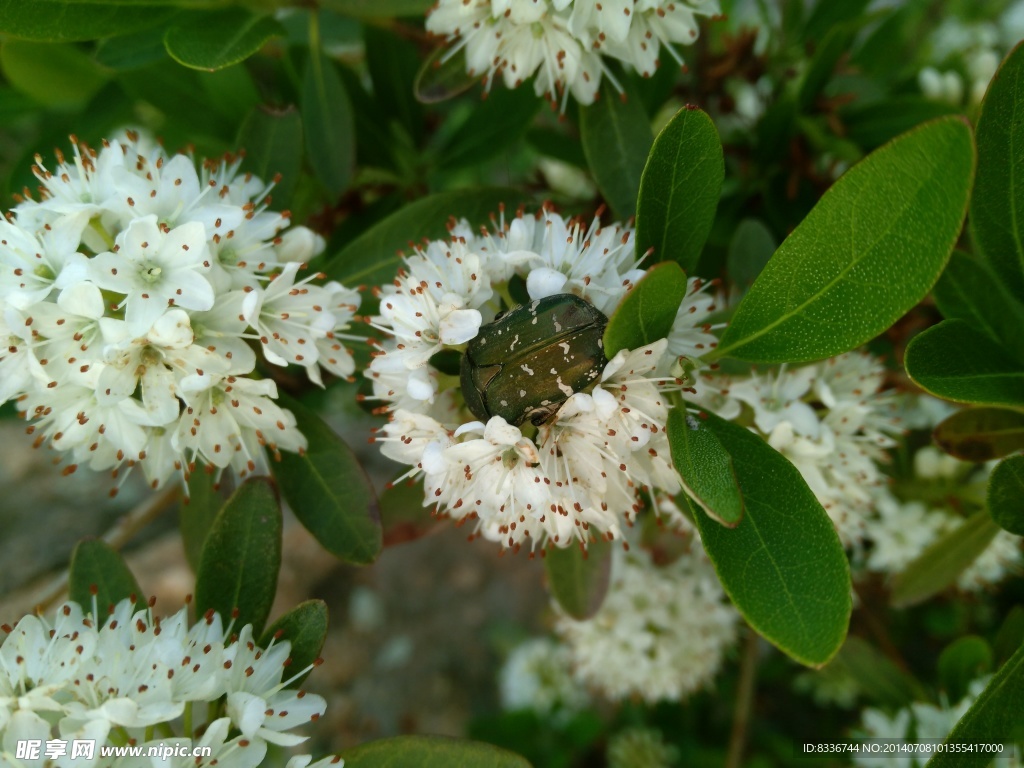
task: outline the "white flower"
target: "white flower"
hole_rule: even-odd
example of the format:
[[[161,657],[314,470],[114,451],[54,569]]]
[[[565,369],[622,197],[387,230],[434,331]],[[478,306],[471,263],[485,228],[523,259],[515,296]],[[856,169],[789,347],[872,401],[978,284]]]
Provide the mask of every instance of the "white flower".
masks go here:
[[[652,704],[661,700],[681,700],[711,681],[736,638],[738,613],[728,604],[713,569],[696,540],[690,551],[668,566],[657,567],[646,552],[637,549],[615,556],[609,593],[597,614],[587,621],[576,621],[560,612],[556,630],[568,646],[576,679],[613,700],[637,696]]]
[[[568,648],[550,638],[535,638],[519,644],[508,656],[499,673],[499,688],[503,707],[508,710],[529,709],[541,716],[553,715],[562,717],[580,710],[587,705],[589,698],[584,689],[572,678]]]
[[[662,0],[613,0],[606,2],[583,0],[438,0],[427,15],[427,30],[452,42],[448,55],[464,49],[469,75],[482,75],[489,86],[499,74],[510,89],[535,76],[534,91],[564,108],[570,92],[582,104],[591,104],[597,96],[603,75],[611,76],[600,55],[613,56],[635,67],[644,77],[654,74],[663,48],[682,66],[683,62],[676,46],[692,44],[698,36],[696,16],[713,16],[719,12],[717,0],[682,0],[673,3]]]
[[[0,350],[0,403],[15,399],[38,444],[66,452],[69,473],[81,464],[122,478],[121,468],[139,465],[154,488],[177,476],[185,480],[198,461],[219,471],[227,468],[241,476],[268,470],[265,450],[302,450],[306,444],[291,415],[272,402],[278,396],[271,379],[258,379],[259,363],[303,366],[310,381],[322,386],[322,369],[341,377],[351,376],[355,363],[343,344],[359,303],[359,294],[336,283],[313,283],[319,275],[300,277],[303,263],[324,248],[324,240],[303,226],[288,229],[289,215],[266,210],[271,185],[240,171],[240,159],[231,157],[197,166],[189,155],[169,155],[149,138],[128,131],[125,140],[109,142],[98,152],[76,141],[73,162],[58,154],[58,167],[50,171],[37,159],[40,200],[23,199],[0,228],[0,334],[8,341]],[[249,344],[254,338],[263,342],[260,357]]]
[[[750,378],[734,382],[730,388],[730,396],[750,406],[754,412],[754,422],[762,433],[769,434],[782,423],[789,423],[795,433],[810,438],[817,438],[820,433],[820,422],[813,408],[804,399],[818,375],[817,367],[811,366],[790,370],[783,366],[776,374],[754,374]]]

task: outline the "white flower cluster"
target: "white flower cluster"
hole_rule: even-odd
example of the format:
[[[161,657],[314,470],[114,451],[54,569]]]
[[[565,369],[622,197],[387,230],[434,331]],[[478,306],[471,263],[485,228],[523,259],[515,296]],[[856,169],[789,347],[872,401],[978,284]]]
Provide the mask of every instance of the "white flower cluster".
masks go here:
[[[480,422],[468,412],[455,378],[430,364],[435,353],[447,349],[460,352],[500,310],[502,297],[510,306],[509,279],[522,279],[531,301],[567,293],[580,297],[608,316],[643,273],[636,265],[632,230],[618,225],[602,227],[597,219],[589,225],[543,210],[536,215],[498,221],[496,231],[474,234],[465,221],[452,226],[450,240],[431,242],[407,258],[397,280],[379,289],[380,311],[371,323],[391,337],[382,343],[366,373],[390,420],[377,437],[385,455],[411,468],[406,476],[423,476],[427,503],[457,520],[473,519],[480,534],[511,548],[543,546],[549,541],[562,547],[596,537],[622,538],[622,523],[630,524],[640,507],[638,493],[643,486],[675,492],[681,487],[671,460],[665,427],[669,405],[664,389],[679,386],[666,372],[679,355],[696,356],[717,343],[706,320],[715,307],[703,284],[693,278],[668,338],[632,351],[623,350],[607,363],[591,393],[574,392],[565,384],[569,396],[554,416],[531,433],[532,425],[514,426],[498,415]]]
[[[965,94],[969,104],[980,104],[1003,55],[1024,37],[1024,0],[1018,0],[1005,10],[998,22],[966,22],[954,17],[947,18],[931,35],[931,63],[918,72],[918,84],[923,94],[931,100],[945,102],[957,107],[963,106]]]
[[[197,462],[245,476],[266,471],[265,447],[296,451],[306,447],[292,414],[276,405],[277,390],[273,380],[252,377],[258,358],[249,342],[259,341],[264,361],[277,365],[298,364],[319,384],[321,368],[348,377],[355,368],[340,336],[358,305],[358,294],[335,283],[318,285],[299,275],[303,263],[323,249],[323,239],[304,227],[289,228],[289,214],[267,211],[272,186],[240,171],[240,158],[204,162],[198,171],[189,155],[169,155],[148,139],[128,131],[124,140],[105,142],[99,152],[75,141],[73,160],[58,153],[58,166],[51,172],[37,156],[40,199],[24,198],[0,225],[0,334],[7,338],[0,353],[0,403],[16,398],[37,440],[69,455],[68,473],[82,463],[97,471],[139,464],[154,488],[176,473],[185,476]]]
[[[680,700],[711,681],[736,639],[739,614],[728,602],[713,568],[695,538],[690,551],[667,566],[657,566],[646,551],[634,547],[630,552],[616,552],[611,585],[601,608],[590,620],[577,621],[559,611],[556,630],[570,649],[571,665],[578,680],[614,701],[636,696],[652,704],[661,700]]]
[[[499,672],[499,687],[502,705],[507,710],[529,709],[541,716],[563,718],[584,708],[589,700],[587,693],[571,675],[568,647],[550,638],[540,637],[520,643],[509,655]]]
[[[563,108],[570,92],[583,105],[595,101],[603,74],[611,76],[601,58],[604,54],[629,64],[646,78],[660,66],[663,48],[682,66],[683,60],[675,47],[693,43],[698,35],[697,16],[715,16],[721,11],[716,0],[438,0],[427,16],[426,30],[454,43],[449,55],[464,49],[467,69],[471,76],[483,75],[489,86],[499,74],[510,89],[536,75],[534,91],[553,100],[560,94]]]
[[[105,745],[170,743],[211,747],[212,755],[203,759],[181,758],[180,766],[218,766],[222,768],[253,768],[261,763],[269,745],[293,746],[307,740],[293,730],[320,717],[326,708],[324,698],[285,686],[307,670],[291,670],[287,679],[281,680],[289,660],[290,644],[282,640],[262,649],[254,643],[251,624],[234,635],[231,627],[225,628],[219,615],[211,612],[189,628],[186,608],[162,620],[124,600],[116,607],[101,627],[75,603],[62,605],[52,623],[32,615],[22,618],[14,628],[3,626],[6,636],[0,649],[0,763],[16,766],[112,766],[115,757],[101,758],[98,748],[90,760],[63,755],[48,761],[43,753],[35,761],[15,759],[17,742],[86,739]],[[197,730],[211,703],[220,701],[224,704],[206,724],[201,737],[193,741],[193,733],[153,740],[153,729],[159,726],[163,733],[182,715]],[[149,768],[151,757],[118,757],[118,766]],[[310,758],[304,756],[289,764],[290,768],[304,768]],[[330,757],[316,765],[341,764]]]
[[[679,750],[674,746],[666,743],[662,732],[653,728],[634,726],[617,733],[609,739],[606,754],[608,768],[670,768],[679,764],[680,757]]]
[[[938,705],[922,702],[916,702],[891,714],[872,708],[863,711],[859,730],[863,738],[882,739],[911,744],[931,740],[941,741],[946,738],[988,684],[988,677],[972,681],[964,698],[952,705],[944,700]],[[875,768],[923,768],[928,761],[929,756],[911,756],[907,753],[867,754],[853,755],[853,765]],[[988,765],[1004,768],[1017,768],[1020,764],[1015,757],[1010,757],[1011,749],[1006,749],[1004,756],[996,756]]]

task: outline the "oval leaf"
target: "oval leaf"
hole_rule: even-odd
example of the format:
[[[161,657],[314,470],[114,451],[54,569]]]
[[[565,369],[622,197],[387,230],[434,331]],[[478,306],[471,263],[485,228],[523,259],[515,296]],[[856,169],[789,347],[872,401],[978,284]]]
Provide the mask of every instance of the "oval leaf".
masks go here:
[[[685,412],[685,406],[678,405],[670,411],[667,426],[673,462],[691,499],[706,513],[716,521],[729,527],[735,527],[743,515],[743,500],[737,481],[731,458],[715,434],[699,419]]]
[[[751,431],[708,413],[704,424],[713,431],[731,457],[744,504],[743,520],[733,529],[713,523],[701,514],[693,515],[703,543],[730,598],[756,631],[800,663],[815,666],[824,665],[844,643],[852,607],[849,564],[833,524],[793,464]]]
[[[609,588],[611,571],[611,543],[603,540],[588,543],[586,553],[574,544],[564,548],[552,547],[545,551],[544,560],[549,589],[556,600],[566,613],[578,620],[584,620],[594,615],[600,608]]]
[[[237,608],[236,629],[251,623],[255,636],[261,633],[274,599],[281,560],[282,536],[282,515],[276,494],[269,478],[255,477],[242,484],[229,499],[217,515],[203,550],[197,575],[195,601],[198,616],[211,609],[217,611],[226,622]]]
[[[299,429],[308,441],[308,449],[302,454],[284,453],[274,469],[281,491],[298,519],[326,550],[348,563],[367,564],[376,559],[382,548],[382,533],[378,503],[371,483],[351,450],[322,419],[293,398],[282,396],[282,404],[295,415]]]
[[[998,464],[990,477],[987,493],[987,504],[989,512],[995,522],[1004,529],[1018,536],[1024,536],[1024,456],[1014,456]]]
[[[1024,404],[1024,362],[1018,362],[994,341],[962,320],[947,320],[919,334],[912,339],[906,350],[905,363],[908,374],[922,388],[939,397],[959,402],[1012,405]]]
[[[490,214],[496,214],[502,205],[511,211],[525,198],[524,194],[511,189],[493,188],[479,188],[440,193],[418,200],[370,228],[329,260],[324,271],[333,279],[352,285],[363,283],[380,284],[393,280],[401,263],[401,251],[424,239],[434,239],[448,236],[446,225],[451,217],[467,219],[472,226],[478,226],[487,221]]]
[[[943,650],[938,661],[939,681],[946,693],[950,702],[957,702],[967,694],[970,683],[991,671],[993,656],[992,649],[984,639],[975,635],[967,635],[956,640]]]
[[[728,355],[749,361],[770,363],[818,360],[839,354],[865,343],[888,328],[927,293],[941,272],[958,237],[972,183],[974,168],[974,151],[970,127],[960,118],[945,118],[921,126],[870,154],[836,182],[780,247],[742,301],[717,350],[717,356]]]
[[[774,236],[765,224],[757,219],[747,218],[740,221],[730,242],[727,259],[727,270],[729,277],[735,286],[743,293],[752,285],[768,263],[777,246]]]
[[[978,744],[1004,744],[1024,741],[1024,718],[1020,717],[1024,709],[1024,645],[1022,645],[994,676],[971,707],[958,722],[946,739],[945,744],[962,744],[966,747],[961,751],[949,750],[937,753],[927,764],[927,768],[970,768],[984,763],[975,750]]]
[[[644,254],[652,247],[657,261],[673,260],[689,273],[695,269],[714,220],[724,177],[724,162],[722,148],[714,123],[705,112],[689,106],[678,112],[656,138],[643,170],[637,203],[636,236],[637,254]]]
[[[606,356],[610,359],[622,349],[632,350],[668,336],[680,305],[685,297],[687,289],[686,275],[676,262],[665,262],[650,269],[647,273],[624,298],[610,318],[604,334],[604,347]]]
[[[892,580],[891,602],[894,607],[901,608],[920,603],[952,585],[963,571],[987,548],[1000,529],[986,512],[981,511],[964,520],[961,525],[944,535],[930,546],[903,571]]]
[[[317,661],[326,639],[328,628],[328,606],[321,600],[309,600],[301,603],[275,621],[263,634],[258,644],[263,648],[268,648],[272,641],[278,642],[285,640],[291,644],[289,673],[294,676]],[[288,687],[297,687],[309,675],[309,670],[290,682]]]
[[[350,185],[355,161],[355,129],[351,105],[344,87],[332,61],[321,53],[315,53],[309,56],[304,77],[301,102],[306,144],[306,152],[315,175],[324,185],[334,200]]]
[[[609,78],[605,78],[596,102],[580,110],[580,138],[588,165],[603,196],[618,219],[625,220],[635,215],[641,179],[653,141],[653,134],[639,96],[617,93]]]
[[[1024,335],[1020,332],[1024,325],[1024,305],[1010,295],[1003,281],[996,276],[988,265],[961,252],[954,252],[949,263],[935,287],[934,294],[938,307],[946,319],[960,319],[966,321],[1012,352],[1017,359],[1024,361]]]
[[[285,29],[272,17],[254,15],[240,8],[231,8],[221,11],[189,14],[184,16],[167,30],[164,40],[168,53],[180,63],[188,67],[211,71],[237,64],[255,53],[272,37],[285,35]]]
[[[270,181],[279,173],[280,178],[273,191],[275,205],[287,206],[298,182],[303,150],[302,135],[302,122],[299,114],[292,106],[280,111],[257,105],[249,114],[239,129],[237,144],[246,151],[245,168],[265,181]]]
[[[1010,409],[980,407],[958,411],[940,423],[934,432],[933,439],[943,451],[964,461],[981,462],[1005,456],[1024,449],[1024,413]]]
[[[119,553],[106,543],[97,539],[88,539],[77,544],[72,555],[69,574],[69,599],[79,604],[85,612],[92,611],[94,594],[98,614],[95,618],[101,622],[105,621],[109,611],[123,599],[132,599],[140,609],[146,602],[137,581]]]
[[[518,754],[487,744],[440,736],[399,736],[366,743],[344,751],[340,755],[345,760],[345,768],[399,768],[405,766],[422,768],[530,768],[529,762]]]
[[[179,11],[174,7],[129,7],[116,3],[69,4],[60,0],[0,0],[0,31],[17,38],[42,42],[70,42],[91,40],[130,33],[160,24]]]
[[[970,210],[973,234],[980,248],[1015,295],[1024,297],[1024,169],[1019,160],[1020,147],[1024,145],[1024,44],[1018,44],[1005,60],[991,82],[983,103],[977,126],[978,158],[978,175]]]

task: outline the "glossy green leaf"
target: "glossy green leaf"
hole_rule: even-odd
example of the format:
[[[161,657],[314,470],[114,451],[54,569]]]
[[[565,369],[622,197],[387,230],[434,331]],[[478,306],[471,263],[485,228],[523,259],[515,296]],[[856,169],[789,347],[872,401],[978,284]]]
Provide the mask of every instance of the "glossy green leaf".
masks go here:
[[[610,359],[622,349],[632,350],[667,337],[687,290],[687,277],[676,262],[663,262],[651,268],[630,292],[626,294],[610,318],[604,334],[604,348],[606,356]]]
[[[488,744],[440,736],[398,736],[362,744],[339,753],[346,763],[344,768],[531,768],[527,760],[519,755]]]
[[[939,397],[959,402],[1010,405],[1024,404],[1024,362],[1017,361],[989,337],[962,320],[946,320],[915,336],[907,347],[905,361],[908,374],[922,388]]]
[[[544,562],[550,592],[565,612],[577,620],[584,620],[591,617],[600,609],[609,588],[611,572],[611,543],[603,540],[589,542],[586,553],[574,542],[565,548],[551,547],[545,551]]]
[[[933,439],[943,451],[964,461],[982,462],[1005,456],[1024,449],[1024,413],[1014,410],[990,407],[978,407],[957,411],[938,425],[933,434]]]
[[[950,702],[957,702],[967,694],[970,683],[990,672],[993,660],[993,651],[984,639],[976,635],[966,635],[955,640],[943,650],[938,661],[939,681],[946,693]]]
[[[280,179],[273,189],[274,206],[287,207],[296,188],[301,167],[303,148],[302,134],[303,128],[299,113],[291,106],[282,111],[272,110],[263,106],[259,106],[251,111],[239,129],[238,145],[246,151],[245,169],[268,182],[280,173]]]
[[[123,599],[132,599],[140,609],[145,604],[146,600],[134,576],[119,553],[100,539],[87,539],[77,544],[72,554],[68,579],[69,599],[79,604],[85,612],[92,612],[94,595],[99,620],[104,622],[109,610]]]
[[[188,482],[188,495],[179,506],[179,526],[182,537],[186,558],[193,571],[197,571],[201,560],[202,550],[217,515],[225,500],[215,486],[215,474],[198,469],[190,475]]]
[[[1019,743],[1024,742],[1024,718],[1020,717],[1024,709],[1024,644],[1010,659],[999,669],[968,711],[962,717],[945,740],[945,744],[962,744],[967,745]],[[935,755],[927,764],[927,768],[970,768],[984,763],[975,751],[958,751],[949,749]]]
[[[891,602],[894,607],[902,608],[922,602],[944,590],[955,582],[959,576],[989,545],[1000,529],[986,512],[981,511],[964,520],[961,525],[944,535],[930,546],[892,580]]]
[[[236,629],[251,623],[255,636],[260,634],[268,616],[275,596],[282,551],[282,514],[274,487],[267,477],[254,477],[240,485],[218,514],[204,545],[196,580],[195,603],[198,616],[211,609],[219,613],[226,622],[237,611]]]
[[[605,78],[596,102],[580,109],[579,127],[581,141],[588,165],[601,192],[617,219],[626,220],[637,212],[637,198],[641,183],[641,179],[653,141],[653,132],[639,97],[618,94],[609,78]]]
[[[12,40],[4,42],[0,50],[0,64],[5,78],[16,89],[26,94],[39,103],[50,107],[81,108],[102,87],[107,78],[102,69],[88,56],[73,45],[60,43],[43,43]]]
[[[42,42],[70,42],[90,40],[127,34],[160,24],[177,13],[178,9],[171,7],[126,7],[114,2],[82,4],[70,4],[61,0],[0,0],[0,31],[17,38]]]
[[[740,221],[729,244],[727,259],[727,269],[730,280],[742,291],[747,290],[753,283],[766,266],[777,247],[774,236],[767,226],[759,220],[747,218]]]
[[[530,89],[521,87],[515,89],[495,88],[473,109],[468,118],[453,132],[440,151],[439,167],[446,169],[464,168],[490,159],[501,153],[507,153],[532,122],[542,103]]]
[[[348,563],[367,564],[376,559],[382,547],[382,534],[378,503],[371,483],[349,446],[315,413],[294,399],[283,395],[281,404],[295,415],[299,429],[309,442],[304,454],[284,453],[273,469],[283,494],[298,519],[326,550]]]
[[[958,237],[972,183],[974,164],[973,142],[969,125],[959,118],[945,118],[923,125],[870,154],[838,180],[779,248],[739,306],[718,347],[718,354],[755,362],[792,362],[822,359],[857,347],[885,330],[927,293],[941,272]]]
[[[730,456],[714,433],[698,418],[685,412],[685,406],[678,405],[670,411],[667,426],[673,464],[678,472],[688,495],[701,509],[716,521],[729,527],[735,527],[743,515],[743,500]]]
[[[987,493],[987,504],[990,515],[1000,527],[1018,536],[1024,536],[1024,456],[1018,455],[1006,459],[996,466],[990,478]]]
[[[977,127],[978,155],[978,176],[971,204],[971,224],[974,236],[981,249],[1015,296],[1024,298],[1024,165],[1021,161],[1020,147],[1024,146],[1024,44],[1018,44],[1005,60],[993,79],[984,100]]]
[[[174,59],[187,67],[212,71],[239,63],[255,53],[271,38],[285,35],[285,29],[272,17],[253,14],[241,8],[229,8],[220,11],[187,14],[170,26],[165,35],[164,40],[167,50]]]
[[[724,162],[721,143],[713,121],[705,112],[693,107],[686,107],[678,112],[656,138],[643,170],[637,202],[636,235],[636,251],[640,256],[653,247],[654,260],[659,261],[673,260],[689,273],[695,269],[714,220],[724,177]]]
[[[452,52],[448,45],[434,50],[421,66],[414,83],[413,87],[417,100],[426,104],[443,102],[464,93],[477,83],[480,78],[467,74],[464,47]]]
[[[1009,294],[1003,281],[996,276],[988,264],[957,251],[952,256],[934,290],[937,305],[946,319],[963,319],[998,342],[1019,359],[1024,362],[1024,334],[1020,333],[1024,325],[1024,305]]]
[[[434,0],[320,0],[321,6],[347,16],[362,18],[391,18],[403,16],[418,17],[422,18],[431,6]]]
[[[355,163],[355,128],[351,105],[344,87],[332,61],[321,53],[309,56],[303,80],[301,104],[307,152],[314,173],[324,186],[332,199],[337,199],[350,184]]]
[[[315,599],[300,603],[275,621],[263,634],[258,644],[261,648],[268,648],[272,642],[289,641],[291,648],[289,656],[291,661],[288,671],[289,677],[297,674],[317,660],[325,642],[328,629],[328,609],[323,600]],[[289,682],[289,687],[297,687],[308,676],[309,671]]]
[[[451,217],[466,218],[473,227],[485,226],[491,214],[497,214],[501,205],[511,213],[524,198],[524,194],[515,190],[499,188],[479,188],[440,193],[416,201],[369,229],[328,261],[324,271],[332,278],[353,286],[361,284],[377,285],[393,280],[401,263],[401,252],[411,252],[410,243],[418,243],[425,238],[432,239],[447,237],[446,225]]]
[[[694,517],[703,543],[731,600],[757,632],[802,664],[817,666],[824,664],[839,650],[845,638],[852,608],[849,563],[830,519],[793,464],[758,436],[743,427],[708,414],[704,423],[713,431],[731,457],[744,503],[744,516],[736,528],[726,528],[697,513]]]

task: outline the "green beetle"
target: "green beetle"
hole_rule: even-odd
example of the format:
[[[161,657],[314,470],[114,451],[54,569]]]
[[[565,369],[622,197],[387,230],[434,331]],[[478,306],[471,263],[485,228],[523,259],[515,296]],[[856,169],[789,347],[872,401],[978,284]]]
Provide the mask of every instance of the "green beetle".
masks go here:
[[[477,336],[469,342],[461,361],[460,382],[466,403],[472,413],[484,422],[493,416],[501,416],[510,424],[518,426],[528,419],[536,426],[548,421],[572,394],[589,389],[601,374],[607,363],[603,348],[603,334],[608,321],[604,314],[583,299],[571,294],[559,294],[514,307],[499,315],[493,322],[481,327]]]

